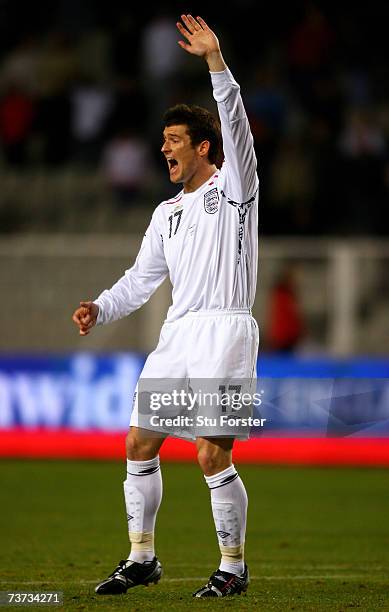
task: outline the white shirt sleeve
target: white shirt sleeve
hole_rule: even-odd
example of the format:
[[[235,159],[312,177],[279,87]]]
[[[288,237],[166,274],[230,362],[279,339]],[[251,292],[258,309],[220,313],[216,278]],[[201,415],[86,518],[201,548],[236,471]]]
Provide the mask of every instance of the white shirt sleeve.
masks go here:
[[[210,72],[213,89],[213,96],[217,103],[221,126],[226,169],[229,179],[228,196],[240,202],[247,200],[252,197],[258,188],[257,162],[254,150],[253,137],[240,93],[240,88],[228,68],[221,72]]]
[[[143,305],[156,290],[168,274],[168,270],[164,254],[162,236],[158,230],[157,213],[156,209],[143,239],[139,253],[133,266],[125,272],[123,276],[108,290],[103,291],[94,302],[100,308],[96,324],[105,324],[115,321],[128,315]]]

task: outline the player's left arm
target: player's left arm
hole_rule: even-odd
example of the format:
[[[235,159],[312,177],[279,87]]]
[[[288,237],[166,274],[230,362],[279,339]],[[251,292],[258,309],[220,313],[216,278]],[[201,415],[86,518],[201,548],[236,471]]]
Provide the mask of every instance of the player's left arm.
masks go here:
[[[191,54],[203,57],[206,61],[210,70],[214,97],[217,103],[221,124],[225,160],[228,165],[228,172],[231,179],[229,187],[229,196],[237,201],[242,202],[253,196],[258,189],[257,164],[250,126],[240,93],[240,88],[227,66],[222,55],[218,38],[201,17],[194,18],[190,15],[181,15],[183,23],[177,22],[177,28],[187,41],[179,41],[180,46]]]

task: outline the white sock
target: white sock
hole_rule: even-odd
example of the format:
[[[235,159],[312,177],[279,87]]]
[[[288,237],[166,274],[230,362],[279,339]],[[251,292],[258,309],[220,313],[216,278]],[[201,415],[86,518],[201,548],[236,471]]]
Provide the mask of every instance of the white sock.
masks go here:
[[[152,560],[155,555],[154,546],[154,532],[156,517],[162,497],[162,481],[159,460],[159,455],[151,460],[143,461],[135,461],[127,460],[127,479],[123,482],[128,525],[129,537],[131,544],[131,550],[128,560],[141,563]]]
[[[219,569],[234,574],[241,575],[244,570],[244,548],[248,500],[244,485],[233,465],[213,476],[204,476],[210,490],[212,510],[220,549],[222,556]]]

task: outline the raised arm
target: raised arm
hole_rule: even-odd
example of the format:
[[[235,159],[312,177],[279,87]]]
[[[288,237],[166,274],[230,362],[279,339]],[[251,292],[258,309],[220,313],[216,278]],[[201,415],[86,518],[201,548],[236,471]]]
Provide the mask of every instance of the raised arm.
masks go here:
[[[181,15],[183,23],[177,22],[177,28],[187,41],[179,41],[179,45],[187,52],[204,58],[210,70],[214,97],[217,103],[221,124],[225,160],[228,166],[228,173],[231,178],[228,196],[238,201],[242,202],[253,196],[258,187],[258,180],[256,172],[257,164],[250,127],[240,93],[240,88],[234,79],[223,58],[218,38],[201,17],[194,18],[190,15]]]

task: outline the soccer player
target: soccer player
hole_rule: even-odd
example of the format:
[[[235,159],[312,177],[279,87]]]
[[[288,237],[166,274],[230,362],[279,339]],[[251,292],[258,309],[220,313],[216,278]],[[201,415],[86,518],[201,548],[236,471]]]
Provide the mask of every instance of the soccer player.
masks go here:
[[[250,314],[256,290],[258,181],[253,141],[238,85],[224,62],[217,37],[202,18],[182,15],[177,27],[183,38],[178,44],[188,53],[204,58],[208,66],[221,124],[206,109],[180,104],[165,113],[162,152],[166,159],[171,182],[184,187],[174,198],[160,204],[154,212],[135,263],[110,290],[106,290],[93,302],[81,302],[73,317],[81,335],[87,335],[95,324],[105,324],[130,314],[146,302],[168,274],[173,285],[172,302],[156,348],[147,359],[140,379],[170,379],[231,378],[252,379],[255,375],[258,344],[258,326]],[[127,459],[127,476],[124,487],[131,551],[127,560],[122,560],[109,577],[96,586],[96,594],[126,593],[127,588],[158,581],[163,571],[154,551],[154,526],[162,495],[162,483],[158,452],[165,438],[153,436],[138,426],[138,408],[136,400],[126,441]],[[222,597],[246,591],[249,581],[248,569],[244,561],[247,501],[245,488],[232,462],[233,437],[196,437],[199,463],[210,491],[211,504],[221,555],[221,563],[207,583],[193,594],[197,597]],[[218,164],[223,149],[225,162]]]

